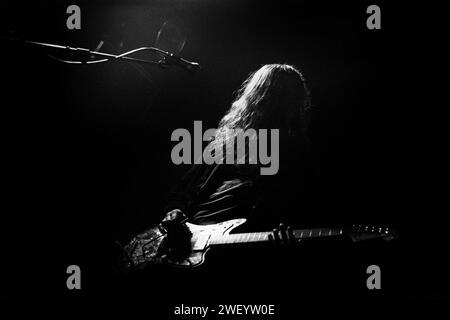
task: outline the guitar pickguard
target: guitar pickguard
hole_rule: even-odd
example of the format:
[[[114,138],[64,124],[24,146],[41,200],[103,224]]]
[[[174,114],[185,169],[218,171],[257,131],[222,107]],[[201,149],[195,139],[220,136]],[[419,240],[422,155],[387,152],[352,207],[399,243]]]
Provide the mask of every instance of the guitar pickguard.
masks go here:
[[[182,261],[173,261],[169,260],[170,264],[183,267],[195,267],[201,265],[204,261],[204,256],[207,251],[209,247],[209,242],[212,236],[217,235],[225,235],[230,233],[234,229],[246,222],[246,219],[241,218],[241,219],[230,220],[215,224],[211,225],[197,225],[189,223],[186,223],[186,225],[192,233],[191,246],[192,244],[192,252],[189,257]]]

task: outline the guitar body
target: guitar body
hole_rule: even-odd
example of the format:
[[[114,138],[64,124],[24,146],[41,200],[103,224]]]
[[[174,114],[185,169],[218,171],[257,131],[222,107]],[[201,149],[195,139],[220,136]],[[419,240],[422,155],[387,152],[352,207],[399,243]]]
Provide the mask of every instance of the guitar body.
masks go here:
[[[128,256],[127,267],[145,267],[149,265],[160,264],[166,264],[179,267],[192,268],[201,265],[204,261],[205,254],[209,248],[210,240],[212,236],[226,236],[233,230],[246,222],[246,219],[238,219],[230,220],[215,224],[209,225],[198,225],[187,222],[185,225],[191,234],[190,249],[188,255],[180,258],[174,258],[170,253],[170,249],[164,244],[167,237],[167,233],[159,227],[155,227],[147,230],[137,236],[124,248]]]

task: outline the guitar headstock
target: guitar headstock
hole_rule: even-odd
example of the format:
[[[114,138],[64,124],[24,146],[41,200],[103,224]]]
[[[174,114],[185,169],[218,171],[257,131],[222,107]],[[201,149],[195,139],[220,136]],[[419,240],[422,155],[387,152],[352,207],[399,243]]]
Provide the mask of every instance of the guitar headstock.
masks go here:
[[[390,228],[384,227],[380,227],[365,225],[352,225],[350,230],[348,233],[350,237],[354,242],[361,241],[378,238],[382,238],[384,240],[388,241],[396,239],[398,237],[398,233]]]

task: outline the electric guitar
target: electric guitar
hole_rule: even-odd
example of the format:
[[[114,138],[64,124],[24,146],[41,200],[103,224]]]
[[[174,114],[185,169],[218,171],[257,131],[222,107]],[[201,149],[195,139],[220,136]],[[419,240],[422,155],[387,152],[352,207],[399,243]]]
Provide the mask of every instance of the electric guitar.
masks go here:
[[[149,229],[132,239],[132,241],[123,248],[126,253],[126,267],[136,267],[140,268],[154,264],[167,264],[182,267],[192,268],[201,265],[204,261],[205,253],[212,247],[220,245],[228,245],[242,243],[248,243],[265,242],[270,241],[269,235],[273,234],[271,231],[267,232],[258,232],[229,234],[233,230],[246,222],[246,219],[234,219],[211,225],[198,225],[187,222],[185,223],[186,229],[190,234],[190,243],[188,242],[185,255],[178,257],[171,255],[171,249],[164,244],[167,237],[167,232],[161,225]],[[298,230],[293,230],[292,234],[295,239],[348,236],[354,241],[358,241],[376,238],[382,238],[385,240],[391,240],[397,237],[396,232],[387,228],[359,225],[354,225],[349,228],[344,227],[338,228],[322,228]]]

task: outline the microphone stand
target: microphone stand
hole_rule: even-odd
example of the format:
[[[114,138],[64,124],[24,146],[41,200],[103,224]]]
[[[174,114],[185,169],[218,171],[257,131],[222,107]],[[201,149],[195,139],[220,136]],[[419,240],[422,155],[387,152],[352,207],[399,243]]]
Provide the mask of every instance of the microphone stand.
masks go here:
[[[90,64],[111,61],[124,61],[149,64],[156,65],[162,67],[167,67],[171,65],[177,65],[186,69],[189,71],[197,71],[200,67],[198,63],[192,62],[176,56],[173,54],[154,47],[142,47],[128,51],[118,55],[95,51],[89,49],[76,47],[65,46],[54,44],[32,41],[7,38],[2,38],[4,39],[21,42],[27,44],[37,47],[49,48],[67,52],[80,53],[80,60],[65,60],[51,56],[57,60],[65,63],[76,64]],[[141,51],[146,51],[158,54],[163,58],[158,61],[156,61],[141,59],[128,56]],[[101,59],[92,60],[95,58],[99,58]]]

